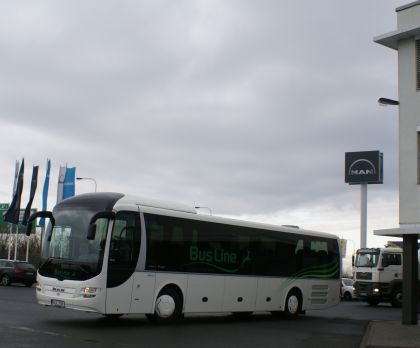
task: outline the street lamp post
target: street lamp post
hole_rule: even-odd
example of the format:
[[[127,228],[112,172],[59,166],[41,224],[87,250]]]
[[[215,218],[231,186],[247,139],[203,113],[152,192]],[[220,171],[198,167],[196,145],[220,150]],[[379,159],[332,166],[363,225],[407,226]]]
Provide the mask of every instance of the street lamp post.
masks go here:
[[[97,192],[97,183],[95,179],[94,178],[84,177],[77,177],[76,180],[89,180],[93,181],[95,186],[95,191],[93,192]]]

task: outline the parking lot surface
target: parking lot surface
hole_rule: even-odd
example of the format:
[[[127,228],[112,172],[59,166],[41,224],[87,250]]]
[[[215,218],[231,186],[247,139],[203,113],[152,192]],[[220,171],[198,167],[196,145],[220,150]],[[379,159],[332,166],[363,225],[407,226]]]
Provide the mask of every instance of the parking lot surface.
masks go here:
[[[152,347],[156,348],[173,346],[180,347],[260,347],[338,347],[342,348],[359,347],[366,329],[370,320],[400,320],[401,310],[385,305],[374,308],[357,301],[344,302],[333,308],[321,311],[310,311],[296,320],[275,319],[269,314],[258,314],[246,319],[238,319],[228,315],[190,315],[175,325],[165,326],[152,325],[144,316],[125,316],[119,319],[110,320],[97,314],[39,306],[35,299],[35,288],[27,288],[22,286],[0,287],[0,347],[34,347],[57,346],[61,348],[73,347]]]

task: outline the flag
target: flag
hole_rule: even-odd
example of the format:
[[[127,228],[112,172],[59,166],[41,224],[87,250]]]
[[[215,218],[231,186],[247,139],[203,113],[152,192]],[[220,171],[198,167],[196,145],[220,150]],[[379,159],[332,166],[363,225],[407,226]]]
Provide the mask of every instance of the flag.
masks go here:
[[[63,187],[62,199],[65,199],[71,197],[75,195],[75,175],[76,167],[71,167],[73,168],[66,168],[65,176],[64,180]]]
[[[30,195],[23,217],[22,222],[22,224],[26,226],[31,212],[31,208],[35,194],[37,186],[38,171],[39,167],[40,166],[33,166],[33,170],[31,182]]]
[[[16,190],[17,183],[19,174],[19,161],[16,161],[15,166],[14,184],[13,187],[13,195],[15,194]]]
[[[20,207],[22,190],[23,190],[24,172],[24,159],[22,159],[22,161],[18,176],[16,187],[11,204],[4,216],[4,221],[14,224],[18,224],[19,222]]]
[[[43,189],[42,204],[42,210],[45,211],[47,210],[47,201],[49,186],[49,179],[50,173],[51,163],[50,159],[47,159],[46,177],[45,177]],[[45,218],[41,218],[39,221],[39,225],[42,227],[45,227]]]
[[[60,166],[59,173],[58,183],[57,192],[57,204],[60,203],[63,199],[63,187],[65,176],[66,170],[66,166]]]

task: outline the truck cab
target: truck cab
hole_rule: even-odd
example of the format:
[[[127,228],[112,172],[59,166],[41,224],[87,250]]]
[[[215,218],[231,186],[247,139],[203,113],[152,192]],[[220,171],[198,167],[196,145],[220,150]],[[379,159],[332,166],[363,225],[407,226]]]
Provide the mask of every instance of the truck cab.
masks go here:
[[[364,300],[373,306],[381,302],[390,302],[395,307],[400,307],[402,304],[402,260],[403,256],[402,249],[398,248],[364,248],[357,250],[354,265],[354,285],[356,296]]]

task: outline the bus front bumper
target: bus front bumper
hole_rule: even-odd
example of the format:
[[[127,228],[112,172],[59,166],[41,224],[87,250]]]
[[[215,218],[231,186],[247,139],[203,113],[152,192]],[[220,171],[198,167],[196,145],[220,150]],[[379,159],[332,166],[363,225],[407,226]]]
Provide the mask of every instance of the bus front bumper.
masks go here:
[[[103,313],[105,298],[104,292],[97,288],[92,288],[86,287],[78,289],[67,286],[59,286],[45,285],[41,286],[37,283],[36,290],[36,295],[38,303],[41,305],[58,307],[84,311],[89,312],[94,312]]]

